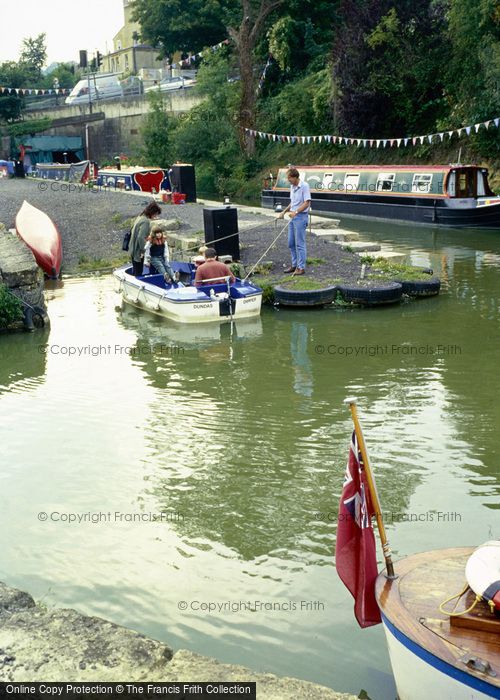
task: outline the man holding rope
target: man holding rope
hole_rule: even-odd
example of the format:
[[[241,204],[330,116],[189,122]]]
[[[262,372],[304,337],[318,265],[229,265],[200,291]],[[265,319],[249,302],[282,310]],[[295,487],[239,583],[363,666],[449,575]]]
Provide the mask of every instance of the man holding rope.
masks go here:
[[[305,274],[306,259],[306,232],[308,220],[308,214],[311,202],[310,188],[308,184],[300,180],[300,175],[297,169],[292,167],[287,170],[287,178],[291,185],[290,192],[290,203],[283,212],[277,217],[283,220],[285,213],[289,212],[290,220],[288,227],[288,244],[291,254],[291,266],[283,271],[286,273],[293,273],[293,275],[301,275]]]

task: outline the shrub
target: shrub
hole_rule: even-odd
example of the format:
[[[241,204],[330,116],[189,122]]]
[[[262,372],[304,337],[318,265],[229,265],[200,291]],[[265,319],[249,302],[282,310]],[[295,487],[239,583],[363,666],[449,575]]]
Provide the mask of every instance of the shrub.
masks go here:
[[[0,328],[5,328],[22,318],[23,314],[21,301],[8,290],[5,286],[0,284]]]

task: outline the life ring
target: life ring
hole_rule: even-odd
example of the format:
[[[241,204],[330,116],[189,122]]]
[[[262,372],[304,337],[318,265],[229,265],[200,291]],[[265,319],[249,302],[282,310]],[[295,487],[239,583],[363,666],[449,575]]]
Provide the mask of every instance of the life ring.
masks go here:
[[[373,286],[365,286],[353,284],[345,284],[339,285],[339,290],[345,302],[348,302],[362,305],[371,306],[400,302],[402,295],[402,287],[401,283],[395,282],[386,282],[384,283],[374,283]]]
[[[469,558],[466,565],[465,573],[467,581],[471,589],[479,596],[486,601],[492,610],[500,611],[500,541],[489,541],[477,548]]]
[[[335,300],[337,292],[337,286],[331,286],[313,290],[295,290],[287,288],[283,286],[276,286],[274,289],[274,298],[276,303],[285,306],[297,306],[301,307],[322,306],[330,304]]]

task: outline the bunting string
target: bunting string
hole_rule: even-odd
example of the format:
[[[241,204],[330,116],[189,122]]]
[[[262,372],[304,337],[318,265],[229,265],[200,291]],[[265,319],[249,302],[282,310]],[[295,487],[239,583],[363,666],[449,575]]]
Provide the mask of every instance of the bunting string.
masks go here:
[[[470,136],[473,132],[477,134],[481,128],[488,129],[493,126],[498,128],[500,123],[499,117],[470,125],[435,133],[423,135],[380,139],[347,137],[329,134],[304,136],[276,134],[245,128],[245,132],[252,136],[271,141],[295,144],[325,143],[339,145],[353,145],[360,147],[380,148],[422,145],[426,143],[442,142],[446,136],[450,139],[456,134],[459,138],[463,134]]]
[[[210,52],[214,52],[224,46],[229,44],[229,38],[213,46],[203,50],[195,54],[190,55],[185,59],[183,59],[175,63],[171,64],[171,67],[174,68],[190,66],[194,62]]]
[[[269,54],[269,56],[258,83],[258,86],[256,90],[256,94],[259,94],[262,89],[266,76],[268,69],[273,59],[272,54]]]
[[[16,88],[10,87],[0,86],[0,95],[32,95],[36,96],[43,95],[67,95],[71,92],[71,88],[54,88],[48,89],[26,88]]]

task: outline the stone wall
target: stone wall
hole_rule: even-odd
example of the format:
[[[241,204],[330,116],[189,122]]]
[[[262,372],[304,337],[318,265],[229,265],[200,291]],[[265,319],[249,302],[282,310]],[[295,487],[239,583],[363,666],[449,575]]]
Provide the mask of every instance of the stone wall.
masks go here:
[[[44,295],[43,275],[37,264],[31,251],[16,235],[9,232],[4,225],[0,223],[0,283],[4,284],[10,291],[32,307],[38,307],[46,311]]]
[[[267,673],[254,672],[245,667],[221,663],[214,659],[183,650],[174,653],[169,646],[100,618],[85,616],[71,609],[49,609],[37,604],[29,594],[0,583],[0,682],[70,682],[74,681],[127,682],[222,682],[226,681],[257,682],[257,700],[356,700],[355,696],[336,692],[323,686],[292,678],[283,678]]]

